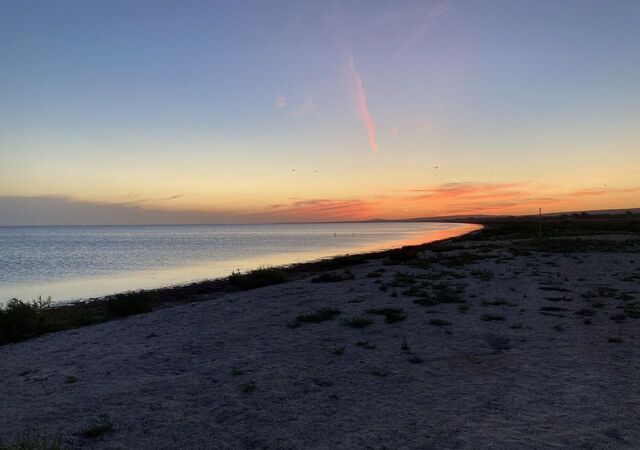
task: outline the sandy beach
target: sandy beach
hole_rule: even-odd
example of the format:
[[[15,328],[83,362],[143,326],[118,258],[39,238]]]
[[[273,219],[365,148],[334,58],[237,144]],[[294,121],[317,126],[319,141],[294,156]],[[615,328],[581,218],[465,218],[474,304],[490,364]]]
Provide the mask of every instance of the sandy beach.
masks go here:
[[[51,436],[60,432],[65,448],[520,448],[630,448],[640,446],[640,381],[640,352],[637,329],[640,312],[640,235],[621,232],[541,240],[481,232],[477,235],[437,243],[403,257],[371,258],[364,263],[326,272],[299,275],[284,283],[249,290],[224,293],[101,324],[63,331],[0,347],[0,442],[8,444],[30,429]]]

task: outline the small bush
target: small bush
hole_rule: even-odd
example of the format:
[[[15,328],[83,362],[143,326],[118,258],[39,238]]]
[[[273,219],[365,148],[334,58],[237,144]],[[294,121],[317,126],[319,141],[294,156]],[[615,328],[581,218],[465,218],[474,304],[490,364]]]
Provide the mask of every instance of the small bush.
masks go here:
[[[302,314],[296,317],[295,321],[290,325],[293,328],[297,327],[304,323],[321,323],[321,322],[335,319],[335,317],[341,314],[340,310],[336,308],[324,308],[312,313]]]
[[[505,320],[504,316],[498,315],[493,315],[485,314],[481,316],[480,319],[484,321],[503,321]]]
[[[257,385],[255,381],[251,380],[242,384],[240,387],[241,392],[246,393],[251,393],[256,391],[257,387]]]
[[[451,322],[445,320],[439,319],[431,319],[429,323],[434,326],[446,326],[451,325]]]
[[[333,273],[329,272],[323,273],[311,279],[311,282],[315,283],[319,283],[338,282],[352,280],[356,277],[349,271],[346,271],[342,273]]]
[[[366,311],[367,313],[377,315],[385,315],[385,323],[395,323],[406,319],[406,315],[402,309],[386,308],[379,309],[371,309]]]
[[[488,270],[479,269],[475,269],[471,271],[471,275],[483,281],[488,281],[494,278],[494,274],[492,271]]]
[[[483,301],[482,304],[484,306],[507,306],[514,307],[518,305],[511,303],[506,300],[502,299],[496,299],[492,301]]]
[[[414,300],[413,303],[414,303],[419,305],[428,307],[437,305],[439,303],[425,297]]]
[[[345,319],[344,324],[350,326],[354,328],[363,328],[372,324],[374,322],[369,319],[364,317],[354,317],[349,319]]]
[[[367,349],[375,349],[376,347],[376,345],[369,343],[371,342],[367,340],[364,340],[356,342],[356,346]]]
[[[228,279],[231,284],[237,288],[243,290],[248,290],[257,288],[286,282],[288,279],[286,272],[278,268],[262,267],[245,273],[238,271],[232,273]]]
[[[385,271],[385,269],[383,268],[381,268],[374,271],[367,273],[367,278],[380,278]]]
[[[416,277],[408,273],[402,272],[396,272],[395,276],[393,280],[389,286],[396,287],[402,287],[409,286],[412,284],[416,283]]]
[[[143,291],[132,292],[115,295],[107,300],[107,312],[111,315],[117,317],[124,317],[137,314],[145,313],[151,311],[155,297],[154,293]]]
[[[11,299],[4,307],[0,306],[0,344],[20,341],[46,333],[56,328],[47,319],[46,313],[50,306],[50,299],[44,300],[40,297],[30,302],[26,302],[15,298]]]
[[[107,433],[115,431],[113,424],[108,417],[104,416],[84,430],[82,434],[85,438],[89,438],[93,439],[101,436]]]

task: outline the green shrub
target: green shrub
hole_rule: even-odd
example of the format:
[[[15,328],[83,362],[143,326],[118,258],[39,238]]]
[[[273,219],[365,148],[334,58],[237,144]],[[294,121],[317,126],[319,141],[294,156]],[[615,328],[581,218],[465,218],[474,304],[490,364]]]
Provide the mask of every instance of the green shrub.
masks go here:
[[[237,271],[232,273],[228,278],[230,283],[237,288],[243,290],[248,290],[257,288],[286,282],[288,279],[287,273],[281,269],[268,267],[263,267],[244,273]]]
[[[132,315],[139,314],[151,311],[155,297],[155,295],[150,292],[141,291],[137,292],[132,292],[115,295],[107,300],[107,312],[111,315],[117,317],[124,317]]]
[[[0,306],[0,343],[16,342],[40,335],[50,331],[54,328],[48,323],[46,312],[50,306],[50,299],[44,300],[40,297],[30,302],[23,301],[16,298],[11,299],[4,307]]]

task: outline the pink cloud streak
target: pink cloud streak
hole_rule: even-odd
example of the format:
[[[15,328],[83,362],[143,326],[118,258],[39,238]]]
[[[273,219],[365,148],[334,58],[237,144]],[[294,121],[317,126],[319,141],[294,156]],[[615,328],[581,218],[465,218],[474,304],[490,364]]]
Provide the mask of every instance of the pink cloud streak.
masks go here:
[[[372,150],[376,152],[378,148],[376,141],[375,128],[371,115],[368,108],[367,100],[361,75],[360,75],[355,66],[353,58],[352,56],[349,60],[348,68],[354,87],[354,92],[359,115],[367,130],[369,144]]]

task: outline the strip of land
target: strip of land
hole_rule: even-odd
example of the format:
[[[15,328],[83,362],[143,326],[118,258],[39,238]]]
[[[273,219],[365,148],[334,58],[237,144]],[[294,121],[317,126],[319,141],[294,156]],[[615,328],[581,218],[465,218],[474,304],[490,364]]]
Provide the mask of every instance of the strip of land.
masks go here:
[[[9,445],[41,439],[60,440],[63,448],[532,448],[557,446],[607,448],[640,445],[637,418],[640,412],[640,349],[637,332],[640,316],[640,221],[635,217],[603,220],[572,218],[544,222],[543,239],[537,238],[538,224],[531,219],[492,221],[479,233],[434,244],[241,275],[228,279],[136,295],[130,294],[68,309],[39,310],[29,331],[16,325],[9,343],[57,328],[43,325],[55,315],[57,324],[86,307],[86,327],[70,320],[66,329],[0,347],[0,442]]]

